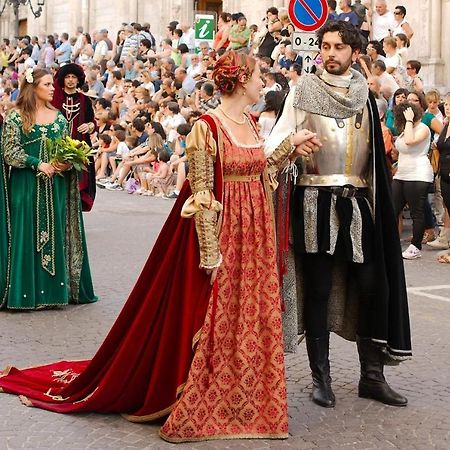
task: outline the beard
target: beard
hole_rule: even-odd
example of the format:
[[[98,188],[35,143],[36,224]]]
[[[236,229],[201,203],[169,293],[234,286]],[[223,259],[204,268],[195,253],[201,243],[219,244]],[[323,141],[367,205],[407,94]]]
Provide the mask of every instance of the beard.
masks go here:
[[[323,64],[327,72],[334,75],[342,75],[347,72],[352,63],[352,61],[351,60],[343,64],[337,61],[333,60],[334,61],[327,61]],[[333,68],[328,66],[333,65]]]

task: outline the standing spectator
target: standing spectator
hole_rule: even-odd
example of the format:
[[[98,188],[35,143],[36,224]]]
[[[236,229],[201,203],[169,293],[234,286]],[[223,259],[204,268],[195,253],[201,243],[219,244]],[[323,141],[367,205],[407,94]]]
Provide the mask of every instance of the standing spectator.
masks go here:
[[[124,29],[120,29],[117,33],[116,41],[115,42],[113,46],[112,55],[113,55],[112,59],[117,65],[120,61],[124,43],[126,38],[126,33]]]
[[[89,33],[83,33],[81,36],[81,44],[79,48],[78,53],[75,54],[75,58],[78,59],[78,63],[81,65],[85,65],[90,63],[93,59],[94,54],[94,50],[92,45],[92,41],[91,37]]]
[[[428,156],[430,141],[430,129],[421,122],[423,111],[420,106],[413,103],[406,102],[401,104],[394,109],[396,127],[402,134],[396,139],[396,149],[399,153],[398,168],[394,178],[392,189],[395,214],[397,218],[407,203],[409,206],[413,223],[413,235],[410,246],[402,253],[404,259],[416,259],[421,257],[422,240],[425,229],[425,205],[428,193],[433,180],[433,171]]]
[[[429,243],[430,246],[437,249],[448,249],[450,244],[450,219],[449,215],[450,209],[450,131],[449,123],[450,119],[450,94],[445,95],[444,110],[447,121],[445,126],[441,133],[437,142],[437,147],[439,151],[439,172],[442,196],[446,211],[446,215],[444,225],[438,238],[434,241]],[[438,262],[450,264],[450,252],[448,252],[438,258]]]
[[[363,3],[362,5],[361,0],[355,0],[355,1],[352,6],[351,5],[353,11],[355,12],[359,19],[359,23],[358,27],[362,29],[365,28],[361,25],[364,23],[368,24],[367,23],[366,19],[367,13],[367,8]]]
[[[229,48],[236,51],[241,52],[247,52],[251,33],[249,28],[247,26],[247,20],[245,16],[241,15],[237,20],[237,24],[232,27],[229,34],[229,39],[230,41]]]
[[[84,30],[82,26],[78,26],[75,33],[76,41],[75,46],[74,44],[73,51],[74,55],[78,55],[82,45],[83,32]]]
[[[195,32],[192,26],[188,24],[181,24],[181,26],[180,27],[183,33],[180,42],[186,44],[188,48],[190,53],[193,53],[195,49]]]
[[[63,65],[70,63],[72,50],[69,40],[69,37],[67,33],[62,33],[61,36],[61,42],[60,46],[56,49],[55,54],[58,63],[60,67]]]
[[[284,11],[280,13],[279,18],[282,25],[282,27],[280,31],[280,38],[283,39],[289,39],[294,31],[295,31],[295,29],[291,22],[288,14],[287,11]]]
[[[95,64],[97,64],[101,65],[104,63],[108,53],[108,45],[106,41],[107,37],[107,30],[103,29],[97,34],[97,40],[98,38],[97,44],[94,51],[93,60]]]
[[[265,34],[261,41],[259,45],[258,51],[258,55],[262,56],[271,57],[272,53],[274,49],[277,44],[275,37],[282,29],[282,25],[278,17],[278,9],[275,7],[270,7],[266,12],[266,16],[263,22],[262,26],[262,30]]]
[[[138,36],[133,26],[128,25],[124,28],[126,37],[124,41],[122,50],[120,58],[120,62],[124,62],[125,58],[129,56],[133,56],[137,54],[138,46]]]
[[[375,5],[375,10],[372,14],[372,39],[376,40],[381,42],[387,37],[392,35],[393,30],[397,27],[397,23],[395,19],[393,14],[388,9],[386,0],[376,0]]]
[[[225,49],[229,46],[230,42],[228,38],[229,38],[230,29],[232,24],[231,21],[231,14],[229,13],[223,12],[219,14],[218,23],[218,30],[215,36],[213,44],[213,50],[218,51],[221,49]]]
[[[31,40],[31,44],[33,48],[31,55],[31,57],[36,64],[37,64],[40,59],[41,48],[38,41],[38,37],[37,36],[33,36]]]
[[[360,20],[357,14],[352,10],[351,5],[351,1],[353,0],[339,0],[339,6],[342,12],[338,15],[337,20],[349,22],[353,24],[354,26],[359,28],[360,22]]]
[[[150,23],[146,22],[142,24],[142,27],[141,34],[147,39],[151,42],[151,47],[154,51],[156,48],[156,40],[150,30],[151,26]]]
[[[328,10],[328,16],[327,20],[330,21],[330,20],[334,21],[338,19],[338,15],[336,11],[337,5],[337,1],[335,0],[327,0]]]
[[[31,58],[31,53],[32,53],[29,48],[25,48],[22,52],[21,54],[23,57],[23,64],[20,66],[23,68],[23,72],[24,72],[28,69],[33,69],[36,65],[35,61]]]
[[[414,33],[410,25],[405,18],[406,14],[406,8],[403,6],[396,6],[393,13],[396,21],[397,25],[393,30],[392,34],[395,36],[401,33],[406,35],[406,36],[410,41]]]

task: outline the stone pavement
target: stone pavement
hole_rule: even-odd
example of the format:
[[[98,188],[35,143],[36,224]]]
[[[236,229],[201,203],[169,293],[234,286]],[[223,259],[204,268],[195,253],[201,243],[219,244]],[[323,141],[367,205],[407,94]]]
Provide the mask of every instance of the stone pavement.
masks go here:
[[[412,323],[414,358],[398,367],[386,369],[388,380],[410,399],[408,408],[393,408],[357,397],[358,366],[355,345],[332,336],[331,362],[337,405],[335,409],[325,409],[311,403],[309,399],[311,383],[304,344],[300,346],[298,354],[287,356],[290,427],[290,438],[285,441],[217,441],[178,445],[178,448],[195,449],[404,449],[450,449],[450,290],[450,267],[435,262],[436,252],[425,249],[422,260],[406,262]],[[0,312],[0,368],[12,364],[20,368],[61,359],[85,359],[91,357],[102,341],[122,306],[172,205],[172,201],[128,195],[122,192],[100,191],[94,211],[85,216],[91,264],[97,293],[102,299],[96,304],[70,307],[56,311],[20,312]],[[177,447],[158,438],[158,424],[133,424],[116,415],[61,415],[23,406],[17,397],[1,394],[0,399],[0,449],[167,449]]]

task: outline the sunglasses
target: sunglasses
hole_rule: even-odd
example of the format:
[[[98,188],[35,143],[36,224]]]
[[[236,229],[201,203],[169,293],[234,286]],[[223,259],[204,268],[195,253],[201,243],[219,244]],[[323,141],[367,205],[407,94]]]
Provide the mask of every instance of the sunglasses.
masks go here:
[[[392,13],[395,15],[401,15],[401,12],[395,11]]]

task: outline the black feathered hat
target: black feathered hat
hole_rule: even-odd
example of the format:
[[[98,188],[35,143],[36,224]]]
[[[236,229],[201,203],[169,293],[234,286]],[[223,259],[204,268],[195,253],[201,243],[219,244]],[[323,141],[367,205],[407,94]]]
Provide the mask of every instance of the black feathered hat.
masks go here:
[[[83,68],[79,65],[74,63],[70,63],[61,67],[56,74],[56,78],[61,88],[64,88],[64,78],[69,74],[74,74],[78,78],[78,82],[77,87],[80,88],[85,82],[85,74]]]

